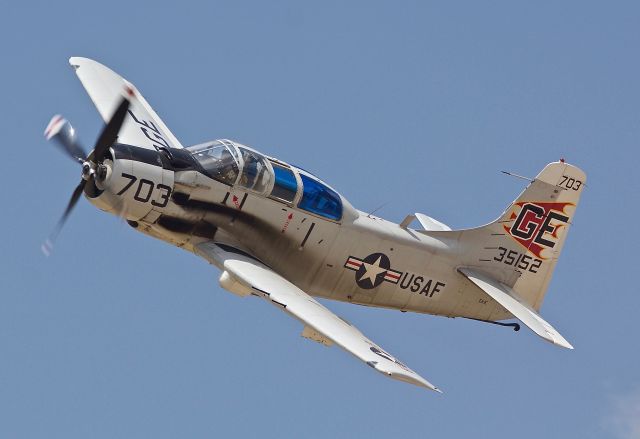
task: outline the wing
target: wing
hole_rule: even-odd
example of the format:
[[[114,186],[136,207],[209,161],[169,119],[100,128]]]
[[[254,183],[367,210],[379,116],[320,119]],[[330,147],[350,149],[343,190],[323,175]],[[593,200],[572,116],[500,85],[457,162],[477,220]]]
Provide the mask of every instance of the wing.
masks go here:
[[[180,143],[163,122],[140,93],[136,90],[135,86],[107,67],[91,59],[79,57],[71,57],[69,61],[104,121],[108,122],[124,94],[131,90],[133,94],[129,111],[118,138],[119,142],[152,149],[167,148],[183,148]]]
[[[310,296],[250,255],[227,245],[214,243],[209,241],[196,246],[197,253],[222,270],[221,283],[224,287],[240,295],[252,294],[262,298],[301,321],[305,326],[302,335],[326,345],[335,343],[381,373],[395,379],[440,392],[437,388],[389,354],[362,334],[357,328],[334,314]]]
[[[510,312],[510,313],[542,338],[556,345],[570,349],[574,347],[554,328],[540,316],[537,312],[520,300],[515,292],[509,287],[478,271],[464,267],[457,269],[474,284]]]

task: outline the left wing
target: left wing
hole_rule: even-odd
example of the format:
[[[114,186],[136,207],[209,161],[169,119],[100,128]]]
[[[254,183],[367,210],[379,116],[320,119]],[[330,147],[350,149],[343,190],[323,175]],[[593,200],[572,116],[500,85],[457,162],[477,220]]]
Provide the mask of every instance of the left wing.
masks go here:
[[[357,328],[334,314],[306,293],[250,255],[225,244],[219,244],[209,241],[196,246],[197,253],[222,270],[221,283],[224,287],[240,295],[252,294],[262,298],[301,321],[305,327],[302,335],[326,345],[337,344],[378,371],[392,378],[436,391],[441,393],[441,391],[402,363],[386,352],[362,334]]]
[[[151,107],[142,95],[136,89],[134,85],[107,67],[91,59],[80,57],[71,57],[69,62],[98,111],[105,122],[109,121],[116,108],[127,91],[131,91],[129,111],[118,137],[118,142],[134,145],[150,149],[169,148],[182,148],[181,144]]]

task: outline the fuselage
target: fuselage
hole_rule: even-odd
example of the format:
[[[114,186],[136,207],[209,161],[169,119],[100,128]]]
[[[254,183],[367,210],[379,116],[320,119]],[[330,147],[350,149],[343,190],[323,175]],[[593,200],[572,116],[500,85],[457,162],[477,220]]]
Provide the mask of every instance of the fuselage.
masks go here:
[[[252,255],[311,295],[357,304],[448,316],[498,320],[509,315],[498,305],[477,307],[485,297],[455,271],[465,254],[456,241],[447,241],[357,210],[342,196],[311,173],[229,140],[219,140],[183,149],[155,150],[120,144],[113,145],[111,160],[106,161],[109,171],[104,181],[86,192],[87,198],[99,208],[124,217],[137,230],[190,251],[200,242],[213,240]]]

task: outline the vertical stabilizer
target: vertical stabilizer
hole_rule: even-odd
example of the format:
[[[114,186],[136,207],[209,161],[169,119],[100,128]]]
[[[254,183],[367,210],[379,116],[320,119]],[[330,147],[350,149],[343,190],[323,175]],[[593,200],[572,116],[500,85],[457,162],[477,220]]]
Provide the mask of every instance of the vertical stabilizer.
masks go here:
[[[497,221],[486,226],[469,232],[467,244],[477,245],[482,249],[484,266],[488,262],[492,267],[499,266],[509,280],[508,285],[527,303],[534,309],[539,310],[574,217],[575,211],[586,182],[586,174],[578,168],[562,161],[549,164],[543,169]]]
[[[460,266],[478,270],[510,288],[517,294],[521,301],[535,310],[539,310],[574,217],[575,211],[586,182],[585,172],[574,166],[561,161],[548,164],[497,220],[485,226],[473,229],[448,232],[424,232],[442,237],[446,234],[457,240],[460,246]]]

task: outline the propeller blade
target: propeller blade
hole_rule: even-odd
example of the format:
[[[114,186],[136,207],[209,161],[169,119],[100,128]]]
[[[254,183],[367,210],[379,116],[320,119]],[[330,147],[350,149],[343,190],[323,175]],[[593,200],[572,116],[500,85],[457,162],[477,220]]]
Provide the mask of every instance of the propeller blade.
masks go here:
[[[62,216],[58,222],[56,226],[46,241],[42,245],[41,249],[46,256],[50,256],[49,255],[53,249],[54,243],[57,237],[69,216],[72,211],[77,203],[86,185],[87,181],[83,179],[79,184],[74,191]]]
[[[83,162],[87,156],[85,151],[78,141],[75,131],[71,124],[64,118],[60,115],[54,115],[46,128],[44,134],[47,140],[54,140],[55,144],[61,148],[65,153],[75,161]]]
[[[127,98],[123,98],[121,102],[111,118],[104,128],[97,141],[94,150],[94,156],[93,160],[97,163],[101,162],[106,154],[109,148],[114,144],[117,139],[118,134],[124,122],[130,103]]]

